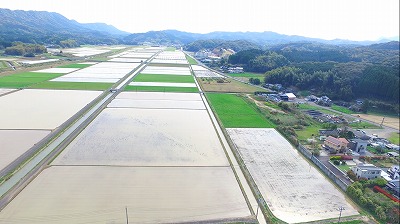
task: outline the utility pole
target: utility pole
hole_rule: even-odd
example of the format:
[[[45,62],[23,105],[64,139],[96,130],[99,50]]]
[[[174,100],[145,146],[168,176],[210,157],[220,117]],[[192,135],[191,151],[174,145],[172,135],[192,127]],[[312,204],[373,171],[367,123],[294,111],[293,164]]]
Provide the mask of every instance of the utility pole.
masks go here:
[[[385,117],[384,116],[380,125],[381,128],[384,122]]]
[[[340,223],[341,215],[342,215],[342,211],[345,210],[343,206],[340,206],[339,209],[340,213],[339,216],[338,223]]]
[[[126,224],[129,224],[128,216],[128,212],[127,207],[125,207],[126,217]]]
[[[256,216],[256,220],[258,216],[259,204],[257,204]]]

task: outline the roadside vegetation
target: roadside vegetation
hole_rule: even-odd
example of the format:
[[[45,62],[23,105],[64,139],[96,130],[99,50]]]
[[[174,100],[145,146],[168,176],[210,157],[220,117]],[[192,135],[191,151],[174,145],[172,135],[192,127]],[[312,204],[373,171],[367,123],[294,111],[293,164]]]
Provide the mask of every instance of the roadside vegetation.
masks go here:
[[[390,199],[389,193],[382,189],[386,184],[386,180],[382,178],[371,180],[363,180],[355,182],[347,188],[347,194],[360,205],[369,212],[382,223],[399,223],[399,218],[400,214],[399,207],[399,202],[394,199]]]
[[[190,56],[186,55],[186,58],[190,65],[197,65],[198,64],[197,61]]]

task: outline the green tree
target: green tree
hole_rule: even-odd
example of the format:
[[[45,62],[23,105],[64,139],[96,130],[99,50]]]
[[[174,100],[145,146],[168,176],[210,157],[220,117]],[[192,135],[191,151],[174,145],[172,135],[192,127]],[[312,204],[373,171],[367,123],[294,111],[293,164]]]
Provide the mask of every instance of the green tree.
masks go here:
[[[361,106],[361,110],[363,113],[367,113],[370,106],[370,104],[369,100],[364,100],[364,101]]]

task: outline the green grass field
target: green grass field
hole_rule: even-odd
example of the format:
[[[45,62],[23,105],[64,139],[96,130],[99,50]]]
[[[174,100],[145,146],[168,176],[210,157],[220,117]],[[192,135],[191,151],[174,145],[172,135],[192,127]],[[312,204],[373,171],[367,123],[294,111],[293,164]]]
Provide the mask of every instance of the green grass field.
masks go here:
[[[345,107],[336,105],[332,105],[331,108],[332,109],[346,114],[350,114],[355,113],[349,109]]]
[[[164,50],[167,51],[174,51],[177,49],[174,47],[168,47]]]
[[[348,165],[334,165],[337,167],[342,171],[346,173],[347,171],[351,169],[352,168]]]
[[[367,122],[361,121],[363,122],[350,123],[349,126],[353,128],[360,129],[380,129],[382,128],[378,126]]]
[[[160,82],[179,83],[193,83],[195,82],[193,76],[173,75],[150,74],[144,74],[140,73],[133,78],[133,81],[140,82]]]
[[[186,54],[186,59],[187,59],[190,65],[197,65],[198,64],[196,60],[191,57],[187,55]]]
[[[264,117],[263,118],[262,114],[249,104],[240,97],[236,95],[230,94],[209,93],[206,95],[210,102],[212,107],[218,116],[222,123],[225,128],[273,128],[276,126]]]
[[[268,101],[264,103],[265,105],[271,108],[278,109],[276,110],[281,110],[281,108],[275,103],[273,103]]]
[[[264,78],[264,74],[254,73],[228,73],[229,76],[234,77],[242,77],[255,78],[259,78],[262,82],[263,80],[260,79],[263,79]]]
[[[316,110],[326,114],[340,115],[339,114],[323,108],[316,106],[308,104],[298,104],[298,109],[303,110]]]
[[[198,88],[194,87],[169,87],[151,86],[128,86],[130,85],[126,86],[125,91],[130,91],[149,92],[177,92],[190,93],[194,93],[199,92]]]
[[[6,68],[7,66],[6,62],[4,61],[0,61],[0,68]]]
[[[313,137],[318,137],[319,131],[319,130],[323,127],[317,124],[313,124],[315,125],[306,126],[303,130],[296,130],[296,132],[298,139],[304,141]]]
[[[46,81],[37,84],[30,87],[28,88],[41,89],[52,89],[73,90],[105,90],[111,88],[111,86],[115,83],[99,83],[79,82],[56,82]]]
[[[398,145],[400,144],[400,137],[399,133],[392,133],[388,139],[391,143]]]
[[[91,64],[70,64],[66,65],[60,66],[57,68],[85,68],[91,66]]]
[[[0,87],[11,88],[23,88],[52,79],[64,75],[64,74],[41,73],[32,72],[22,72],[24,73],[19,73],[11,75],[0,77]]]

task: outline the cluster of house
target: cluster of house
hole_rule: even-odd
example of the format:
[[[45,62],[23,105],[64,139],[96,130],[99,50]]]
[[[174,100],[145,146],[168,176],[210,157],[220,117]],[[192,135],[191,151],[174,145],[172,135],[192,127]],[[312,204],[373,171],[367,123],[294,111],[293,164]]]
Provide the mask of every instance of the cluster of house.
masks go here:
[[[278,93],[280,94],[272,93],[262,93],[260,94],[256,94],[256,95],[264,97],[268,101],[279,102],[277,103],[284,101],[292,102],[295,101],[296,97],[296,95],[292,93]]]
[[[338,116],[329,114],[325,114],[319,111],[313,110],[308,110],[304,112],[309,115],[314,119],[322,123],[327,123],[338,124],[343,123],[348,121],[342,116]]]
[[[390,179],[392,179],[393,180],[388,180],[388,184],[386,186],[390,189],[399,197],[400,195],[400,170],[398,165],[395,165],[390,168],[387,173],[389,174]]]
[[[282,84],[277,84],[265,83],[263,86],[263,87],[276,91],[280,92],[284,90],[284,86],[283,88]]]
[[[244,68],[242,67],[237,67],[239,66],[234,67],[226,66],[222,66],[218,69],[222,72],[225,73],[244,73]]]
[[[365,135],[360,138],[349,139],[334,137],[339,135],[339,131],[336,129],[332,130],[320,130],[320,140],[324,141],[323,147],[331,153],[345,153],[349,152],[354,153],[365,155],[368,144],[376,144],[380,145],[384,138],[378,138],[374,136],[370,137]],[[399,181],[400,170],[398,165],[393,166],[386,172],[382,171],[382,169],[371,164],[362,163],[358,161],[351,169],[353,171],[357,178],[364,178],[369,180],[382,177],[388,181],[387,188],[391,190],[395,195],[400,196],[399,191],[400,184]],[[386,155],[390,157],[399,157],[399,152],[388,152]],[[385,147],[388,148],[394,144],[385,144]],[[393,150],[399,150],[398,146],[396,147],[392,147]],[[385,138],[384,142],[388,142]]]
[[[380,168],[375,166],[372,164],[366,164],[360,163],[350,169],[353,171],[357,178],[362,179],[368,179],[368,180],[382,177],[388,181],[386,187],[393,192],[394,195],[399,196],[400,196],[400,172],[399,167],[398,165],[394,165],[385,172]]]
[[[330,98],[326,96],[318,97],[314,95],[310,95],[305,98],[305,100],[310,102],[314,102],[319,105],[328,107],[332,106],[333,102]],[[340,102],[335,102],[336,105],[343,106],[351,110],[356,112],[360,112],[362,109],[363,100],[358,99],[354,102],[356,103]]]
[[[228,67],[227,70],[228,73],[243,73],[244,71],[243,67]]]
[[[324,147],[331,153],[339,153],[354,152],[358,154],[365,154],[368,145],[371,145],[373,147],[380,147],[395,151],[399,151],[399,145],[391,144],[388,140],[384,138],[380,138],[376,136],[369,136],[364,133],[360,130],[353,130],[354,135],[355,133],[355,138],[349,140],[342,138],[338,138],[340,129],[335,129],[329,130],[325,129],[321,129],[319,132],[320,138],[319,136],[320,141],[324,141]],[[399,154],[396,152],[389,152],[386,156],[393,157],[397,157]]]
[[[305,98],[305,100],[310,102],[314,102],[319,105],[326,106],[330,107],[332,104],[332,100],[328,99],[330,98],[326,96],[318,97],[314,95],[310,95]]]

